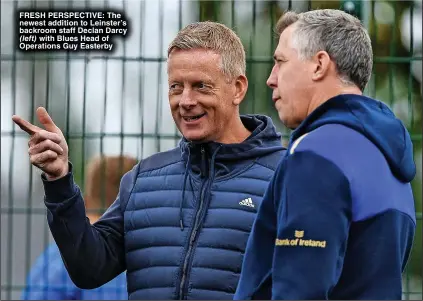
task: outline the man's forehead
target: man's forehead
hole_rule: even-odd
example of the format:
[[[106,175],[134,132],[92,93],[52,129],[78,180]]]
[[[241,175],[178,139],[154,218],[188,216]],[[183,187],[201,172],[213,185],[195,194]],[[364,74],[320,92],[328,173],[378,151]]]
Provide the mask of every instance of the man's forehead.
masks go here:
[[[293,26],[290,26],[284,30],[281,34],[279,38],[277,46],[275,50],[275,56],[281,56],[285,54],[291,49],[291,40],[293,28]]]
[[[278,43],[278,44],[274,52],[274,57],[276,57],[283,56],[284,54],[284,47],[285,46],[281,45],[281,43]]]
[[[278,47],[284,47],[284,48],[288,46],[290,38],[291,38],[291,31],[289,26],[288,28],[283,31],[280,36],[278,44]]]
[[[181,64],[176,68],[167,68],[168,78],[169,80],[194,81],[199,81],[210,82],[214,81],[218,75],[218,69],[214,70],[214,66],[204,66],[192,64],[187,64],[183,66]]]
[[[219,77],[224,75],[221,70],[220,55],[213,51],[201,49],[191,49],[187,50],[180,50],[176,51],[169,56],[167,63],[168,79],[178,81],[188,81],[192,82],[197,81],[210,82],[218,80]]]

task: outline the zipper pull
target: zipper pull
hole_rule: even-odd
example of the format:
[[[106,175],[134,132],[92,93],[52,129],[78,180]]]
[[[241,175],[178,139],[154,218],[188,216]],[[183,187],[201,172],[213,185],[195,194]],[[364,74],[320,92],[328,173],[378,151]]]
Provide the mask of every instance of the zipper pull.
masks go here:
[[[203,179],[206,175],[206,158],[204,146],[201,146],[201,176]]]

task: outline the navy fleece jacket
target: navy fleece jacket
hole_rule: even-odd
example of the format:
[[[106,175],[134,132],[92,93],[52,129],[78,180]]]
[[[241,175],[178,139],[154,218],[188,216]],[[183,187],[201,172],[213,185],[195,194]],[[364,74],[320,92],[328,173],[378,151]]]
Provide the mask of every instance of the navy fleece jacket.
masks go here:
[[[266,193],[256,219],[246,248],[240,280],[234,299],[365,299],[401,299],[402,289],[401,277],[411,250],[415,229],[415,211],[412,191],[410,183],[415,175],[412,142],[406,129],[384,103],[363,96],[353,95],[339,95],[329,100],[311,113],[292,134],[287,154],[278,167]]]

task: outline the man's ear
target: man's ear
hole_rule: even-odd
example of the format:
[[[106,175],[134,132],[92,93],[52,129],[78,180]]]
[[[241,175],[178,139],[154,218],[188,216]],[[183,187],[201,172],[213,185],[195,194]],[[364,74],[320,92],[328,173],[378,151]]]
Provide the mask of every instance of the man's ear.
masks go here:
[[[331,68],[332,62],[329,55],[326,51],[320,51],[313,57],[314,67],[312,78],[314,81],[318,81],[323,79],[323,78],[329,74]]]
[[[245,75],[240,75],[236,78],[235,83],[235,90],[236,88],[235,96],[232,103],[237,106],[242,102],[246,94],[248,87],[248,80]]]

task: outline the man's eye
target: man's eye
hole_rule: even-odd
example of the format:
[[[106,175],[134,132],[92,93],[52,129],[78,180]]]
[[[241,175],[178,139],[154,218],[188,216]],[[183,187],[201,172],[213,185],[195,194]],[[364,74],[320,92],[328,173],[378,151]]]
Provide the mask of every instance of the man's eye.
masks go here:
[[[177,83],[169,85],[169,88],[168,93],[174,95],[176,95],[182,93],[183,89],[183,86]]]

